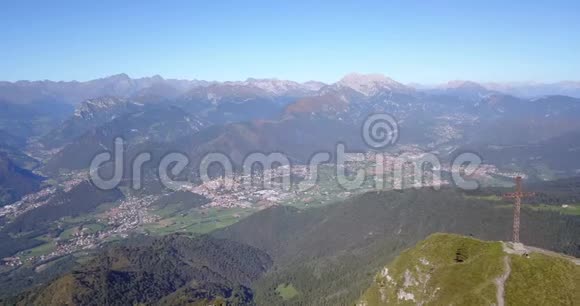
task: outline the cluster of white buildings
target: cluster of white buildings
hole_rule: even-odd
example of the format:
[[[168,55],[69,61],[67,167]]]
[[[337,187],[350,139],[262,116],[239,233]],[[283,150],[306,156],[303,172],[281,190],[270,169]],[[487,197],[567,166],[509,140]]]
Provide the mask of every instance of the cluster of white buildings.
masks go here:
[[[271,178],[272,183],[268,186],[268,184],[264,185],[258,182],[255,177],[253,183],[248,176],[243,176],[232,178],[221,178],[209,181],[197,186],[188,188],[188,191],[203,195],[212,201],[203,207],[237,208],[235,207],[246,208],[251,207],[257,204],[262,207],[265,207],[279,203],[288,198],[292,195],[290,191],[285,191],[281,183],[275,180],[280,179],[288,173],[275,173],[275,170],[263,176]]]
[[[0,259],[0,266],[15,267],[22,265],[22,261],[21,261],[20,257],[15,256],[13,257],[7,257]]]
[[[46,204],[52,195],[56,193],[57,189],[54,187],[48,187],[50,188],[45,188],[39,191],[25,196],[20,200],[12,204],[0,207],[0,216],[5,216],[16,217],[30,210],[37,208]]]
[[[148,195],[148,196],[139,197],[130,196],[123,200],[119,206],[110,209],[106,214],[106,219],[104,220],[108,225],[112,227],[111,234],[125,232],[135,228],[142,224],[158,222],[159,217],[149,213],[148,208],[155,200],[159,199],[159,196]]]

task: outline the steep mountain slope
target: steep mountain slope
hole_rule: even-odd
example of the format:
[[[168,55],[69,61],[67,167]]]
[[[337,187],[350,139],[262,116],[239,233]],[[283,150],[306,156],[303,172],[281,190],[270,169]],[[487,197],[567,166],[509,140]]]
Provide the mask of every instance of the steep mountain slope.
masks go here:
[[[60,122],[72,113],[74,105],[86,100],[105,96],[127,98],[140,89],[148,87],[156,83],[166,81],[160,78],[152,78],[132,79],[123,74],[85,82],[26,81],[10,82],[0,82],[0,107],[4,110],[0,114],[0,128],[18,136],[40,136],[57,127]]]
[[[284,106],[299,97],[312,95],[315,91],[310,86],[288,81],[284,81],[273,79],[249,79],[243,82],[232,82],[216,83],[203,87],[197,87],[175,99],[174,103],[188,111],[201,115],[215,124],[263,119],[277,119],[280,115]]]
[[[254,248],[229,241],[215,239],[208,237],[190,238],[178,235],[171,235],[136,246],[120,246],[110,249],[84,265],[25,296],[18,304],[55,305],[59,304],[80,305],[124,305],[131,304],[192,305],[222,302],[233,305],[247,305],[252,303],[252,293],[248,286],[269,268],[271,261],[266,254]]]
[[[42,181],[42,178],[25,169],[23,169],[18,166],[10,159],[6,153],[0,151],[0,206],[2,206],[18,200],[24,195],[38,190]]]
[[[210,126],[196,130],[195,116],[184,116],[192,119],[188,122],[180,113],[155,112],[151,113],[145,112],[141,115],[130,115],[119,118],[89,132],[65,147],[48,161],[43,169],[47,173],[57,173],[62,170],[87,169],[91,160],[97,153],[112,149],[114,136],[123,136],[127,145],[125,160],[131,160],[141,152],[151,152],[153,161],[144,164],[145,169],[156,171],[162,157],[171,152],[182,152],[189,157],[189,168],[182,172],[184,177],[196,181],[199,173],[198,168],[202,159],[206,154],[218,152],[227,154],[236,168],[240,167],[244,158],[249,154],[255,152],[262,152],[266,154],[274,152],[283,152],[294,163],[305,163],[315,152],[330,152],[334,157],[337,143],[342,142],[348,145],[348,150],[360,150],[364,148],[358,129],[343,122],[332,120],[295,119],[278,121],[259,121]],[[126,163],[127,177],[131,174],[130,163]],[[201,122],[201,127],[206,126]]]
[[[116,118],[124,115],[141,111],[143,109],[143,105],[127,99],[112,97],[101,97],[84,101],[77,106],[73,116],[65,121],[59,126],[51,131],[40,139],[41,143],[48,149],[60,147],[80,136],[86,132]]]
[[[467,305],[573,305],[580,299],[580,265],[569,259],[555,255],[547,255],[540,251],[529,250],[529,257],[516,254],[501,242],[488,242],[466,237],[448,234],[434,234],[397,257],[393,262],[381,269],[370,286],[357,304],[366,306],[385,305],[448,305],[452,304]]]
[[[356,122],[371,113],[376,112],[386,111],[396,116],[408,115],[409,111],[423,109],[424,105],[419,99],[420,95],[413,89],[380,74],[349,74],[336,83],[322,87],[316,94],[299,99],[287,106],[284,113],[284,117],[309,117],[314,118],[323,117]]]
[[[65,146],[48,161],[43,169],[49,173],[56,173],[60,170],[71,170],[88,168],[93,157],[97,154],[106,150],[113,152],[115,138],[121,137],[127,147],[145,143],[153,143],[170,142],[185,136],[195,134],[206,124],[195,116],[188,114],[181,109],[173,106],[149,105],[136,112],[125,114],[89,130]],[[147,146],[143,152],[149,151],[153,148]]]
[[[328,120],[297,120],[267,121],[256,121],[248,123],[240,123],[227,125],[220,129],[220,133],[203,144],[192,143],[187,151],[199,156],[201,152],[228,152],[231,159],[238,165],[247,154],[258,151],[266,153],[275,152],[283,152],[293,161],[307,161],[312,154],[321,151],[334,152],[336,143],[341,142],[349,143],[349,148],[361,148],[362,140],[357,130],[350,125],[338,121]]]

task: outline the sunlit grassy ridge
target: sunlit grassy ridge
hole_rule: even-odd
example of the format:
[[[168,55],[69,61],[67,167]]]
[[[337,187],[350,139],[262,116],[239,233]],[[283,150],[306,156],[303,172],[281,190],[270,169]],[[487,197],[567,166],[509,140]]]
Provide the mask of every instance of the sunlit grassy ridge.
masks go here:
[[[566,259],[533,252],[529,258],[518,255],[508,255],[503,251],[501,242],[488,242],[451,234],[434,234],[410,249],[404,252],[391,263],[378,273],[370,288],[361,297],[359,304],[368,306],[379,305],[490,305],[498,303],[498,284],[496,280],[507,271],[503,259],[509,258],[510,272],[505,283],[505,292],[503,296],[507,305],[573,305],[580,300],[580,267]]]
[[[529,258],[514,255],[510,256],[512,271],[506,285],[506,305],[578,305],[580,302],[580,267],[566,259],[546,255],[537,253],[532,253]]]
[[[495,287],[493,280],[502,273],[502,259],[503,255],[501,243],[497,242],[487,242],[450,234],[434,234],[414,247],[402,253],[397,259],[378,274],[370,289],[364,294],[362,301],[369,305],[385,305],[402,304],[415,305],[420,302],[447,305],[452,303],[463,305],[489,305],[495,301]],[[457,263],[457,258],[464,261]]]

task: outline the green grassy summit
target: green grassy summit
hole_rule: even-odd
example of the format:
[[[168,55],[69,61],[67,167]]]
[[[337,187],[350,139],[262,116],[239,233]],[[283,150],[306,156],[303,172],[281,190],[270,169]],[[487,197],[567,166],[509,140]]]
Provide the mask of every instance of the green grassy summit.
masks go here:
[[[362,299],[367,305],[381,305],[404,304],[415,305],[421,302],[427,303],[448,304],[455,303],[463,305],[490,305],[495,299],[495,286],[493,280],[502,273],[502,247],[500,242],[486,242],[456,235],[444,234],[434,234],[411,249],[404,252],[390,265],[384,268],[377,276],[371,287],[365,294]]]
[[[580,300],[580,267],[566,258],[544,254],[534,250],[529,257],[505,252],[501,242],[488,242],[452,234],[434,234],[412,248],[404,252],[377,274],[370,287],[363,295],[357,305],[373,306],[378,305],[504,305],[572,305]]]
[[[506,285],[506,305],[580,305],[580,265],[575,264],[565,259],[538,253],[531,253],[529,258],[512,255],[510,257],[512,271]]]

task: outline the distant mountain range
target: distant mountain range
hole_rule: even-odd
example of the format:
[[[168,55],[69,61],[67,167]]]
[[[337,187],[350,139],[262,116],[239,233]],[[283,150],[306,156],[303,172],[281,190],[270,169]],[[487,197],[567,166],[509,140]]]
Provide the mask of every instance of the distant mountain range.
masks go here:
[[[111,96],[129,98],[146,99],[151,96],[163,98],[184,94],[196,88],[209,87],[225,89],[247,88],[254,91],[258,94],[275,95],[299,94],[305,91],[316,91],[325,84],[314,81],[303,83],[274,79],[256,79],[250,78],[245,81],[231,82],[225,82],[189,80],[165,79],[159,76],[132,79],[127,74],[119,74],[103,78],[84,82],[72,81],[34,81],[0,82],[0,102],[8,102],[16,104],[57,103],[77,104],[88,99],[105,96]],[[211,94],[211,89],[207,91]]]
[[[169,86],[175,90],[184,92],[195,86],[207,84],[206,81],[166,80],[159,76],[134,79],[125,74],[119,74],[104,78],[83,82],[72,81],[68,82],[62,81],[57,82],[53,81],[32,81],[0,82],[0,101],[22,104],[29,104],[42,102],[46,103],[50,102],[76,104],[87,99],[103,96],[113,96],[126,97],[134,95],[145,89],[163,84]]]
[[[460,148],[475,148],[511,144],[533,144],[580,130],[580,99],[568,96],[556,95],[527,98],[507,94],[498,88],[472,82],[454,81],[440,87],[429,89],[411,87],[379,74],[368,75],[352,73],[333,84],[314,82],[300,83],[274,79],[252,79],[236,82],[220,82],[167,80],[160,77],[133,79],[124,74],[87,82],[26,82],[4,83],[0,87],[0,98],[7,102],[13,94],[20,98],[4,103],[9,114],[0,115],[0,131],[32,143],[36,155],[45,157],[42,167],[49,174],[58,173],[59,169],[76,170],[87,168],[89,159],[102,149],[110,149],[114,137],[123,136],[135,149],[167,152],[171,149],[187,153],[196,161],[205,153],[215,151],[234,153],[233,159],[238,160],[249,152],[259,150],[287,152],[292,161],[302,163],[318,149],[330,150],[331,145],[341,141],[353,148],[365,149],[361,142],[360,129],[362,122],[369,114],[383,112],[394,115],[402,132],[399,143],[419,145],[430,150],[444,144]],[[31,93],[23,97],[21,91]],[[561,163],[547,162],[561,167]]]
[[[260,90],[273,95],[281,95],[301,93],[305,91],[316,91],[323,87],[325,83],[314,81],[300,83],[292,81],[273,79],[258,79],[250,78],[245,81],[235,81],[225,82],[193,80],[165,79],[159,75],[141,78],[132,78],[125,74],[120,74],[84,82],[74,81],[22,81],[12,82],[0,81],[0,101],[22,104],[41,102],[59,102],[77,104],[84,100],[102,96],[137,97],[141,96],[156,95],[162,97],[185,93],[193,88],[214,85],[249,87]],[[477,85],[488,90],[527,98],[548,95],[563,95],[580,97],[580,81],[564,81],[552,83],[530,82],[481,83]],[[442,89],[472,86],[477,83],[469,81],[451,81],[447,84],[431,86],[414,83],[407,86],[379,74],[366,74],[351,73],[336,83],[348,86],[358,91],[370,94],[375,86],[381,87],[387,85],[392,89],[405,87],[417,90],[434,89]]]
[[[165,79],[159,76],[135,79],[123,74],[86,82],[25,81],[0,83],[0,149],[18,166],[30,169],[37,168],[45,175],[55,177],[62,173],[86,169],[95,154],[112,148],[113,139],[122,135],[128,146],[128,159],[141,152],[152,152],[156,159],[171,151],[183,152],[191,158],[191,173],[197,173],[196,164],[207,152],[227,152],[236,166],[250,151],[283,152],[295,163],[304,163],[315,153],[322,150],[332,152],[335,143],[344,142],[350,150],[365,151],[369,149],[362,141],[361,130],[362,122],[372,113],[387,113],[395,117],[401,132],[398,145],[416,145],[425,150],[437,150],[446,145],[445,151],[470,150],[480,153],[485,161],[521,171],[551,168],[549,178],[576,175],[580,170],[568,146],[580,130],[580,99],[572,96],[550,95],[532,98],[507,94],[501,87],[458,80],[432,89],[410,87],[380,74],[363,74],[351,73],[332,85],[313,81],[303,83],[274,79],[251,79],[235,82],[192,81]],[[527,147],[530,154],[523,154],[513,146]],[[550,149],[535,150],[539,144],[550,144]],[[572,88],[575,83],[566,83],[567,88]]]
[[[356,300],[390,301],[405,283],[405,272],[422,260],[410,251],[386,267],[398,254],[436,232],[454,233],[492,240],[508,240],[512,223],[511,204],[500,197],[509,190],[500,186],[467,192],[445,186],[436,191],[429,189],[351,193],[324,187],[336,174],[323,177],[311,196],[325,195],[325,201],[298,197],[300,193],[265,190],[243,192],[214,189],[209,184],[172,193],[160,184],[159,161],[170,152],[180,152],[189,158],[189,165],[176,177],[199,183],[199,162],[209,153],[225,153],[239,172],[245,157],[254,152],[285,154],[293,165],[305,165],[316,152],[328,152],[333,160],[338,143],[345,144],[347,152],[363,152],[367,157],[383,152],[398,161],[396,154],[430,152],[440,158],[445,178],[450,175],[446,163],[461,152],[477,153],[486,165],[482,176],[494,186],[509,184],[512,174],[526,175],[526,187],[537,192],[522,210],[522,242],[574,256],[580,255],[580,219],[578,215],[580,161],[580,84],[572,82],[552,84],[523,83],[497,84],[453,81],[441,86],[407,85],[380,74],[349,74],[333,84],[266,79],[225,82],[165,79],[159,76],[133,79],[124,74],[85,82],[21,81],[0,83],[0,260],[0,297],[26,292],[0,304],[136,304],[159,305],[249,304],[270,305],[352,305]],[[103,191],[87,180],[88,167],[96,154],[113,150],[116,137],[123,137],[125,167],[121,186]],[[364,142],[364,123],[371,114],[391,114],[398,132],[397,142],[385,149],[372,147]],[[435,246],[464,244],[469,252],[484,260],[498,248],[498,243],[475,242],[465,237],[433,243],[427,239],[431,254],[438,255]],[[483,291],[462,295],[463,301],[490,299],[489,280],[499,272],[495,256],[493,270],[482,282],[466,282]],[[152,158],[143,165],[143,189],[131,190],[134,157],[147,151]],[[440,277],[452,277],[465,266],[447,265],[446,255]],[[417,302],[430,301],[419,286],[411,286]],[[397,283],[384,285],[385,275],[374,277],[387,267]],[[102,177],[110,177],[113,162],[100,166]],[[366,160],[352,163],[370,168],[374,162]],[[322,165],[325,171],[334,170],[333,165]],[[441,287],[442,294],[450,293],[448,287]],[[381,299],[383,290],[392,296]],[[507,293],[528,291],[507,289]]]
[[[488,92],[493,92],[507,94],[517,96],[523,98],[531,98],[552,95],[562,95],[580,98],[580,81],[564,81],[551,83],[531,82],[506,82],[504,83],[490,82],[477,83],[472,81],[462,80],[454,80],[445,84],[435,85],[425,85],[414,83],[408,85],[419,90],[440,92],[460,90],[476,92],[478,91],[483,93]]]

